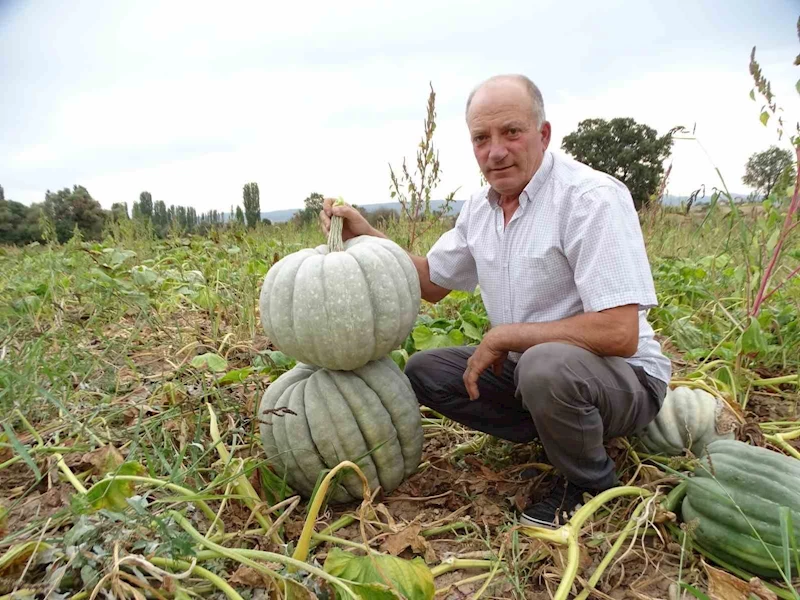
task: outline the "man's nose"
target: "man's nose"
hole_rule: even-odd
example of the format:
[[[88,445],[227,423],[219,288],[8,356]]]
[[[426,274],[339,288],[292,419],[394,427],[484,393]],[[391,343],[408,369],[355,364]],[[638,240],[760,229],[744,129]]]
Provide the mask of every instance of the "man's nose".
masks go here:
[[[507,150],[503,144],[496,141],[492,141],[490,146],[489,157],[490,161],[495,163],[502,162],[508,154]]]

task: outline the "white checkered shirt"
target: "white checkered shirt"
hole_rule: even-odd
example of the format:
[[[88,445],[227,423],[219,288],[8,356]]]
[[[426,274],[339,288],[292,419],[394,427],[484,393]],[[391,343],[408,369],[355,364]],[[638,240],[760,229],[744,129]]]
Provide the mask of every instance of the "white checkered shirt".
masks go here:
[[[520,195],[518,208],[507,226],[495,191],[486,186],[464,203],[453,229],[445,233],[428,252],[431,281],[448,289],[472,291],[478,286],[492,326],[511,323],[553,321],[628,304],[639,304],[639,340],[637,354],[627,359],[661,381],[670,382],[671,362],[664,356],[647,319],[647,310],[657,304],[653,280],[637,215],[628,189],[619,181],[565,156],[546,151],[542,165]],[[511,358],[516,361],[520,355],[512,353]]]

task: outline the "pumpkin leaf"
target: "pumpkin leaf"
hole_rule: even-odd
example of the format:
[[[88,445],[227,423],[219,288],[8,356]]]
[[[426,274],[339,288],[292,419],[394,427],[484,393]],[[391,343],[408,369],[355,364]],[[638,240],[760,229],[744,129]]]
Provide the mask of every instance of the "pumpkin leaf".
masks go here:
[[[199,369],[206,368],[214,372],[221,372],[227,370],[227,362],[225,359],[214,353],[206,353],[194,357],[190,363],[192,367]]]
[[[104,508],[118,512],[128,507],[127,499],[134,495],[135,485],[133,481],[121,481],[112,476],[99,482],[87,491],[86,499],[96,511]],[[145,471],[144,467],[137,462],[125,462],[116,470],[114,475],[127,476],[141,476]]]
[[[325,572],[347,581],[360,596],[366,600],[379,600],[401,598],[409,600],[430,600],[434,598],[435,591],[433,575],[423,560],[419,557],[410,560],[388,555],[357,556],[335,547],[328,555],[323,566]],[[395,592],[387,584],[386,579],[399,593]],[[337,589],[337,599],[340,593]]]
[[[391,352],[390,355],[392,359],[397,365],[403,371],[409,357],[407,352],[403,349],[396,349]]]
[[[223,376],[217,380],[217,384],[224,385],[244,382],[256,369],[252,367],[246,367],[229,371]]]
[[[462,323],[462,330],[465,335],[469,338],[476,341],[481,341],[482,337],[481,333],[476,326],[469,322],[465,320]]]
[[[415,327],[412,333],[415,345],[417,350],[425,350],[463,345],[465,342],[465,335],[459,330],[453,329],[447,333],[434,332],[431,328],[425,325],[420,325]]]
[[[739,352],[751,356],[756,356],[767,351],[767,342],[758,320],[751,317],[747,327],[739,339]]]

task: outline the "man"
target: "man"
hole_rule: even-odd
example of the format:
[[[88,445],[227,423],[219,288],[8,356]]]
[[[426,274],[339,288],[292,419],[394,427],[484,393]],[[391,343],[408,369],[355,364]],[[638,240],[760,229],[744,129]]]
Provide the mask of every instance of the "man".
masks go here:
[[[470,427],[520,444],[538,439],[562,480],[549,497],[525,509],[520,519],[523,524],[554,527],[563,523],[581,502],[584,492],[595,493],[619,484],[614,465],[604,449],[604,440],[638,432],[658,414],[671,374],[670,361],[664,357],[645,315],[657,302],[640,226],[628,189],[616,179],[547,150],[552,135],[539,89],[526,76],[496,76],[480,84],[467,100],[466,117],[475,157],[489,185],[465,201],[454,228],[443,235],[425,257],[411,256],[419,274],[423,299],[436,303],[454,289],[472,291],[478,284],[492,326],[478,347],[443,348],[414,354],[405,368],[420,403]],[[345,217],[344,237],[379,235],[355,209],[335,206],[327,199],[320,217],[326,232],[333,213]]]

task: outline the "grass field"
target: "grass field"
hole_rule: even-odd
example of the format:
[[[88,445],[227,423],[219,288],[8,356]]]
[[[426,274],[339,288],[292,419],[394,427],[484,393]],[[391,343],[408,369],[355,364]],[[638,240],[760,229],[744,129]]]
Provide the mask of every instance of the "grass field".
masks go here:
[[[257,434],[256,406],[266,386],[294,363],[264,338],[256,308],[261,282],[271,264],[288,253],[323,242],[320,231],[287,225],[217,231],[210,237],[154,239],[146,229],[127,223],[110,230],[101,244],[74,239],[64,246],[0,248],[0,598],[193,598],[327,598],[344,593],[336,578],[320,570],[333,548],[420,556],[433,571],[439,598],[551,598],[565,570],[566,549],[532,538],[515,528],[514,507],[546,489],[552,478],[536,444],[514,445],[485,437],[429,413],[423,414],[426,440],[421,469],[391,495],[374,497],[370,505],[325,506],[317,516],[269,471]],[[800,265],[800,228],[784,228],[787,201],[757,211],[719,210],[698,216],[655,210],[641,216],[660,304],[649,317],[674,367],[676,383],[707,388],[736,408],[743,421],[738,436],[799,458],[800,276],[787,279]],[[642,520],[596,582],[595,598],[676,598],[688,588],[705,591],[719,577],[665,519]],[[476,344],[488,326],[480,297],[456,292],[436,306],[426,305],[402,351],[407,355],[433,345]],[[625,497],[606,504],[582,529],[577,594],[619,537],[640,501]],[[686,460],[645,457],[634,439],[608,442],[623,482],[666,495],[679,481],[672,470]],[[306,519],[317,524],[308,555],[296,551]],[[422,253],[443,229],[430,230],[414,248]],[[403,244],[405,227],[398,222],[389,226],[389,236]],[[783,598],[798,597],[784,582],[774,581]],[[391,598],[390,592],[373,590],[362,597]]]

